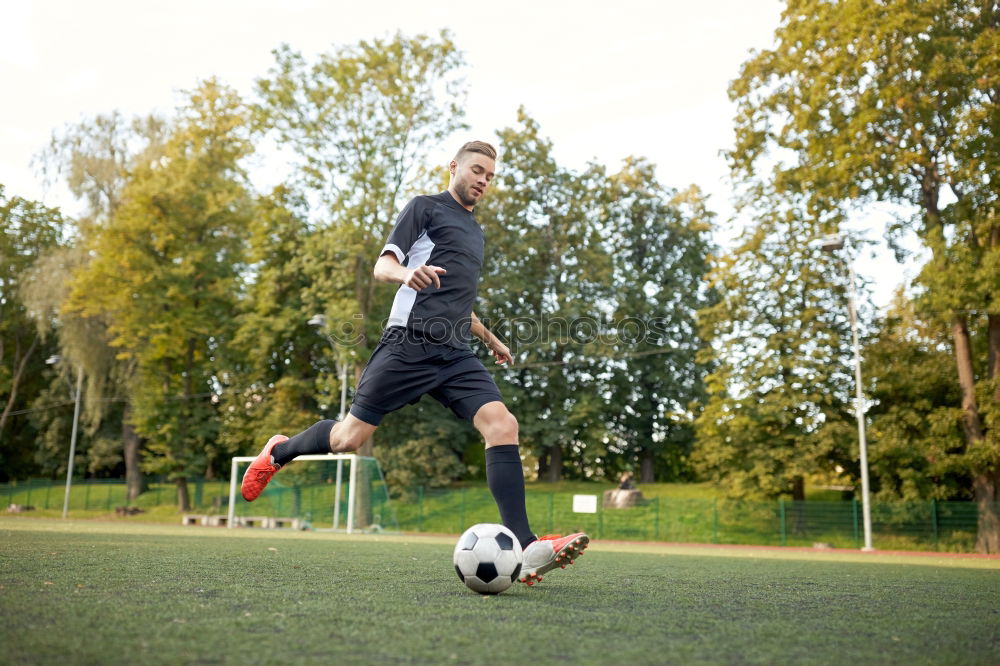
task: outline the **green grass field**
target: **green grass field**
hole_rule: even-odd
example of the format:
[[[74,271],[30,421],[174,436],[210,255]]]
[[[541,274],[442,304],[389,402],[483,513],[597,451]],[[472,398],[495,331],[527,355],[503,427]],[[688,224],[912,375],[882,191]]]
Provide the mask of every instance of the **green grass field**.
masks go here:
[[[863,663],[1000,664],[1000,560],[749,548],[637,546],[597,542],[572,569],[554,571],[535,589],[519,585],[496,597],[479,597],[460,584],[451,566],[452,538],[336,535],[329,533],[188,528],[143,524],[0,518],[0,639],[2,663],[472,663],[660,664],[665,663]]]

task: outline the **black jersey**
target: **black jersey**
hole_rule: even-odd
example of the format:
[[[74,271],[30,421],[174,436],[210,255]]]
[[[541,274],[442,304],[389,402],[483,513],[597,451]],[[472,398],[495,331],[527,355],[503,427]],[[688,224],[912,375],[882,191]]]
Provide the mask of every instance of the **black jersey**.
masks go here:
[[[447,272],[440,276],[441,288],[432,284],[418,292],[405,285],[399,286],[387,326],[403,326],[433,341],[463,348],[469,345],[471,320],[483,259],[485,236],[472,214],[455,200],[449,191],[438,194],[415,197],[403,208],[381,254],[392,251],[402,265],[412,268],[425,264],[444,268]]]

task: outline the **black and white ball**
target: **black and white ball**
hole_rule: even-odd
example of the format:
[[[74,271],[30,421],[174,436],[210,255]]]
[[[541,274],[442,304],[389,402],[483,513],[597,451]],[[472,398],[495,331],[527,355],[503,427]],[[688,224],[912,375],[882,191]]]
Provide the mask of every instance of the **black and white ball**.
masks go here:
[[[522,549],[517,539],[511,530],[499,524],[477,524],[467,529],[460,538],[454,550],[453,560],[458,577],[471,589],[481,594],[497,594],[509,588],[518,577],[522,566]]]

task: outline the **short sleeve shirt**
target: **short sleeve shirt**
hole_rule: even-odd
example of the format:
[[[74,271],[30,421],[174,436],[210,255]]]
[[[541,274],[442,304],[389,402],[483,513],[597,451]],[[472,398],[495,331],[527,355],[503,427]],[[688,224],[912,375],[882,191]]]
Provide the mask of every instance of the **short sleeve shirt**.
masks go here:
[[[419,196],[411,200],[400,213],[381,253],[392,252],[403,266],[411,268],[426,264],[444,268],[447,272],[440,275],[441,287],[429,286],[418,292],[402,284],[396,294],[388,322],[388,326],[402,326],[415,331],[430,340],[461,348],[469,347],[471,319],[484,255],[485,235],[472,213],[459,204],[446,190],[440,194]]]

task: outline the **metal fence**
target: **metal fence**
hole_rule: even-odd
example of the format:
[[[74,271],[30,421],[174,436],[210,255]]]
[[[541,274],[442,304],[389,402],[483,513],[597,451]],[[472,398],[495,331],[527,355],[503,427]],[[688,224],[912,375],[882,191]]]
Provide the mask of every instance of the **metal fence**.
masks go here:
[[[68,507],[70,511],[103,512],[113,512],[117,507],[130,506],[147,509],[159,506],[177,505],[177,488],[174,482],[157,479],[147,479],[145,492],[132,502],[127,501],[127,485],[120,479],[73,480]],[[65,482],[45,479],[30,480],[0,484],[0,499],[8,509],[13,506],[31,507],[35,510],[61,510],[65,499]],[[228,481],[189,480],[190,500],[193,506],[209,510],[220,509],[227,505]]]
[[[586,532],[596,539],[698,543],[810,546],[821,544],[839,548],[860,548],[863,544],[860,503],[856,501],[828,502],[795,502],[784,500],[764,502],[711,499],[652,498],[639,505],[623,509],[604,509],[598,504],[596,513],[574,513],[572,493],[529,492],[526,499],[533,530],[548,533]],[[974,502],[878,502],[871,505],[875,547],[883,549],[905,549],[965,552],[975,549],[978,512]],[[396,507],[397,522],[404,531],[458,533],[471,523],[498,521],[498,514],[488,489],[468,488],[459,490],[419,492],[414,500]]]
[[[539,533],[588,532],[594,539],[667,542],[801,546],[827,545],[837,548],[861,548],[863,541],[860,504],[856,501],[831,502],[778,500],[766,502],[655,497],[623,510],[598,507],[595,513],[573,512],[573,494],[531,490],[527,493],[527,507],[533,529]],[[978,518],[977,506],[971,502],[876,502],[871,505],[875,548],[967,552],[974,550]],[[499,516],[489,489],[472,487],[441,490],[416,489],[401,498],[374,507],[383,527],[408,532],[458,534],[476,522],[498,522]],[[75,481],[70,501],[70,512],[109,513],[125,505],[148,509],[176,505],[176,486],[170,482],[153,482],[134,502],[127,502],[125,484],[117,480]],[[253,504],[254,514],[302,518],[317,526],[326,524],[332,517],[334,487],[328,483],[269,489],[269,497]],[[62,510],[64,484],[48,480],[0,484],[0,500],[9,505],[32,506],[37,510]],[[224,513],[228,510],[228,489],[226,481],[191,480],[189,489],[193,512]],[[248,507],[238,507],[238,515]]]

